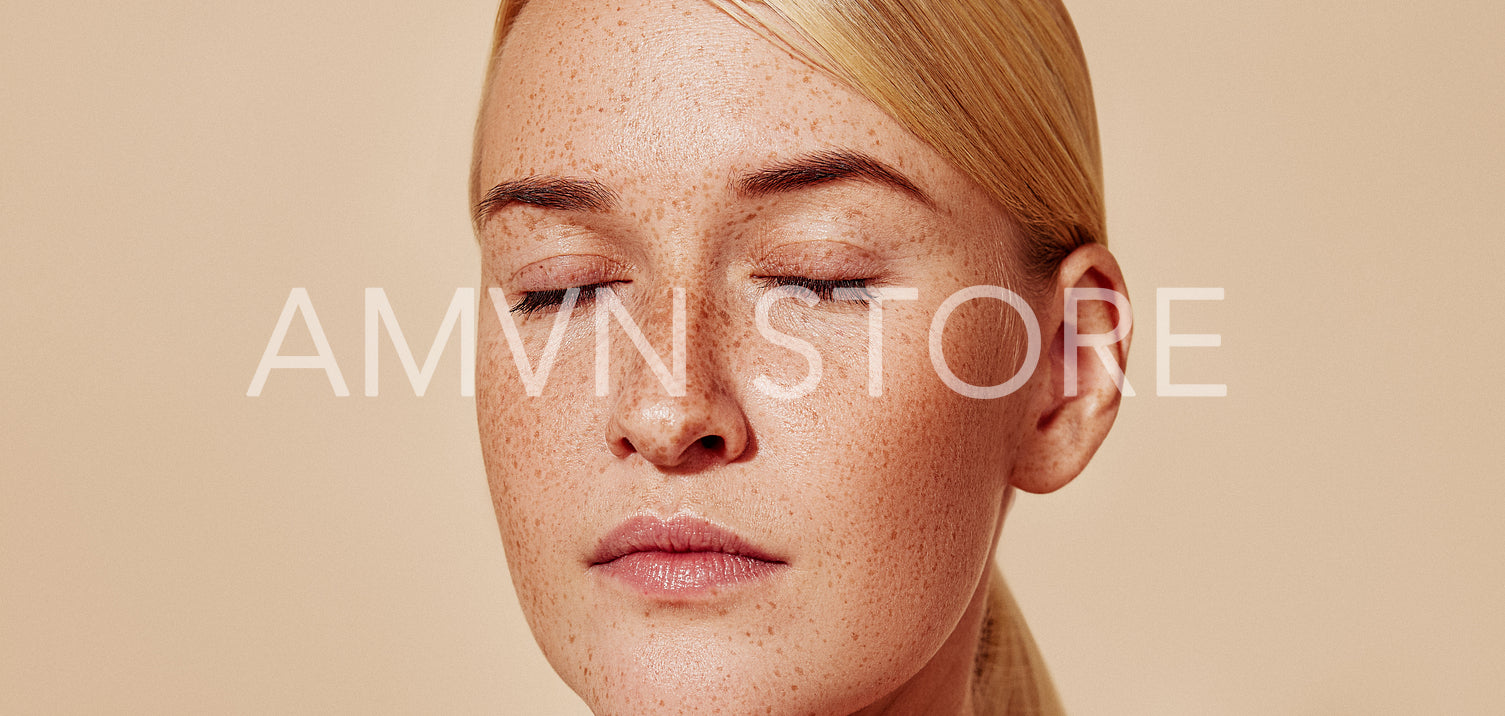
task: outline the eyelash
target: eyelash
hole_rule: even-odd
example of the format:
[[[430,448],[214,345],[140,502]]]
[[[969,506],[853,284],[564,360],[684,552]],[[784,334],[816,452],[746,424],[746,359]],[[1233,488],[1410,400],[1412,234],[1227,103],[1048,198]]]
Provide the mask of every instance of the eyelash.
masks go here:
[[[510,312],[527,316],[562,304],[568,291],[578,288],[580,294],[576,301],[587,301],[593,299],[597,288],[607,286],[612,282],[602,282],[584,286],[544,291],[527,292],[514,304],[510,308]]]
[[[822,301],[833,301],[837,289],[854,289],[865,290],[869,288],[871,279],[818,279],[790,276],[764,276],[755,278],[768,290],[786,286],[798,286],[811,291]],[[546,291],[527,292],[509,309],[512,314],[531,315],[562,304],[569,289],[555,289]],[[577,301],[593,300],[597,288],[608,286],[611,282],[602,282],[578,287],[580,294]]]
[[[787,286],[798,286],[812,291],[822,301],[834,301],[836,289],[856,289],[863,290],[865,294],[870,287],[870,279],[863,278],[855,279],[816,279],[803,277],[785,276],[765,276],[756,277],[766,290]]]

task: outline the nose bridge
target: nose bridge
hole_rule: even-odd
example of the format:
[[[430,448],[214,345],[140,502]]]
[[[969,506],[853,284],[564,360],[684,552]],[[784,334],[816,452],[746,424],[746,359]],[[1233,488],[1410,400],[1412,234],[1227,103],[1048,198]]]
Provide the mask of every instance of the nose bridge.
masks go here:
[[[635,453],[657,466],[678,467],[689,461],[729,462],[740,456],[747,446],[749,429],[736,390],[737,383],[728,373],[732,362],[728,353],[736,345],[729,332],[731,321],[716,278],[703,262],[680,261],[663,271],[635,297],[632,319],[644,339],[642,346],[624,338],[634,330],[626,321],[611,319],[610,368],[614,382],[613,408],[606,437],[612,453],[624,458]],[[683,350],[680,356],[671,356],[671,347],[682,340]],[[598,305],[597,310],[611,310],[611,306]]]

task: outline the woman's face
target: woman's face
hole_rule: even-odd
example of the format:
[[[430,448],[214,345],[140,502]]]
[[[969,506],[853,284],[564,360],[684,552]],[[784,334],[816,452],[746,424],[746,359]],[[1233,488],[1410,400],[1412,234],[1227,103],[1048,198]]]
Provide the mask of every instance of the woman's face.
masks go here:
[[[485,287],[503,292],[500,315],[482,303],[478,411],[485,461],[511,573],[531,627],[552,665],[598,713],[738,712],[848,714],[920,677],[978,606],[1034,381],[1007,397],[980,401],[948,389],[930,363],[930,321],[945,298],[970,285],[1014,285],[1016,231],[975,185],[867,100],[700,0],[533,1],[510,32],[482,112],[478,150],[480,193],[502,184],[512,200],[492,201],[479,225]],[[607,313],[609,391],[597,397],[597,311],[609,308],[588,287],[558,335],[557,355],[539,396],[528,395],[503,324],[513,320],[532,369],[539,368],[556,322],[560,289],[608,285],[665,367],[672,369],[675,289],[684,290],[684,391],[673,396],[613,313]],[[976,386],[1002,384],[1022,365],[1025,339],[1021,320],[998,300],[973,300],[954,311],[941,337],[946,361],[955,375]],[[760,296],[780,285],[804,286],[822,298],[814,307],[790,298],[774,303],[765,328],[808,342],[822,358],[818,384],[802,396],[770,395],[759,375],[786,389],[809,378],[812,366],[800,351],[772,341],[754,318]],[[918,299],[882,301],[881,396],[871,395],[869,303],[834,299],[832,287],[916,288]]]

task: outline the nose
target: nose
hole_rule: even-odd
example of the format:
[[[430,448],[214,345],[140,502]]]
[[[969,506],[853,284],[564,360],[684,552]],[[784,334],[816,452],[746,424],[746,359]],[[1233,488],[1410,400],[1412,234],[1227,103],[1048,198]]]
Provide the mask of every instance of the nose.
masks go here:
[[[644,357],[631,350],[613,352],[612,361],[628,361],[606,428],[606,440],[613,455],[624,459],[635,453],[656,466],[667,468],[695,469],[732,462],[743,456],[749,445],[750,428],[736,391],[720,367],[726,337],[706,334],[706,325],[724,325],[723,321],[693,320],[706,317],[693,312],[687,330],[684,396],[672,396],[657,374],[647,366]],[[613,341],[614,347],[626,341]]]
[[[695,376],[691,373],[686,396],[670,398],[655,381],[645,389],[627,388],[619,399],[608,427],[607,443],[615,457],[625,458],[635,453],[658,467],[698,467],[735,461],[746,451],[748,440],[747,420],[733,398],[723,390],[709,386],[701,391],[694,388]],[[634,380],[633,386],[641,386],[645,382]]]

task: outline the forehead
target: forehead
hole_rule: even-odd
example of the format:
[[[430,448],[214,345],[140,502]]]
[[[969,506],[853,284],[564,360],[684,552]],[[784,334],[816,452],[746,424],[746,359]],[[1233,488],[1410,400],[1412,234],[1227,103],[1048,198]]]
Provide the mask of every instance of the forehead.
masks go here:
[[[532,0],[519,15],[505,43],[483,105],[478,146],[478,179],[483,188],[503,179],[544,174],[588,177],[604,181],[625,194],[640,191],[663,197],[686,191],[704,191],[745,169],[804,152],[835,147],[861,150],[905,172],[925,190],[942,196],[969,183],[925,145],[866,98],[795,57],[704,0],[629,0],[618,3],[570,0]]]

